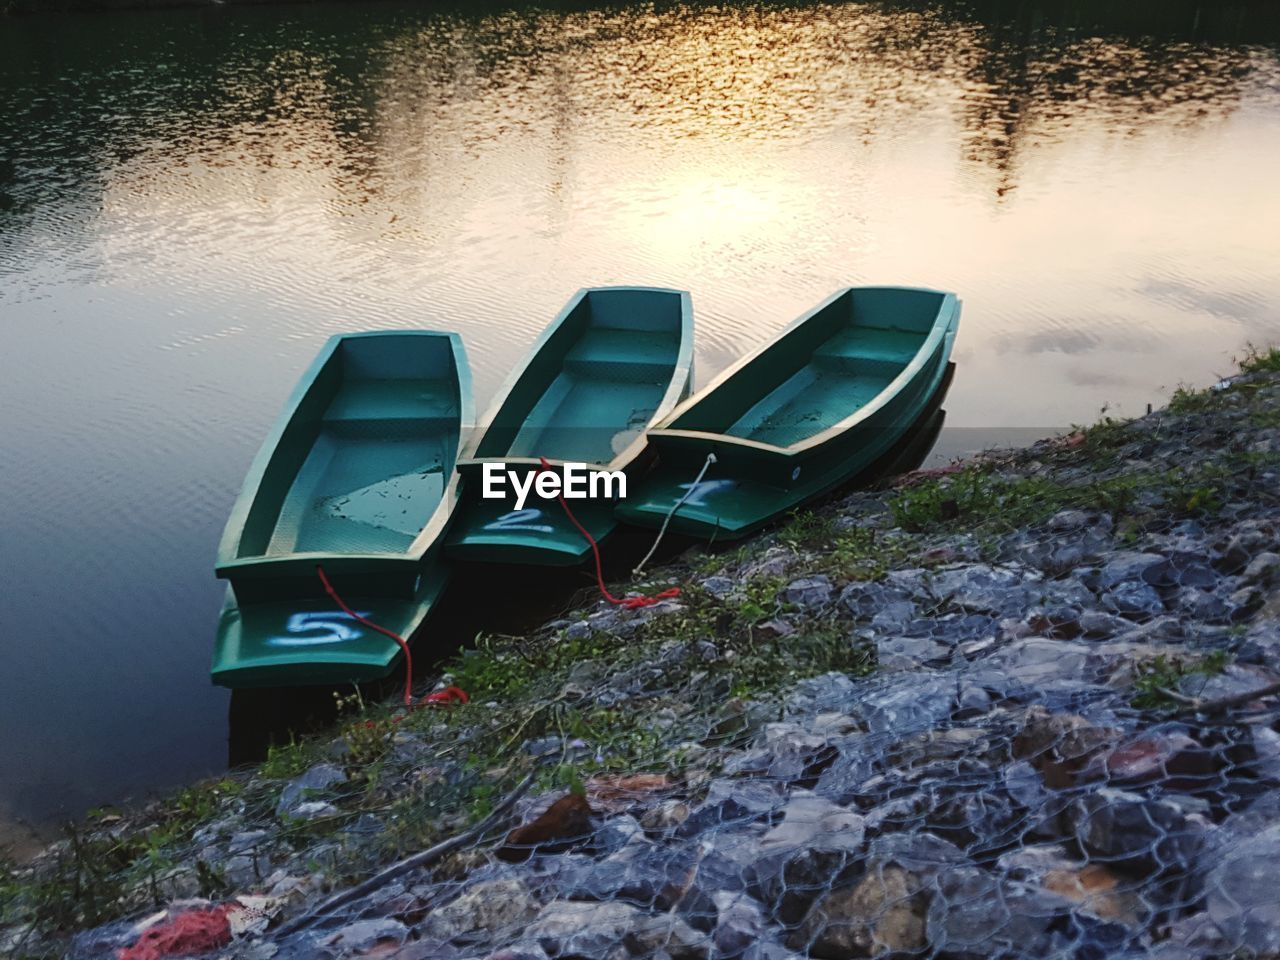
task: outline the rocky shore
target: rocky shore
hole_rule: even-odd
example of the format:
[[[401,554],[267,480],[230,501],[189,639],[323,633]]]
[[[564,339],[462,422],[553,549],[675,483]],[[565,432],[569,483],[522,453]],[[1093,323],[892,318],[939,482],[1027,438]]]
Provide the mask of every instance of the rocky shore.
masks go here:
[[[340,731],[277,751],[259,768],[198,786],[140,812],[103,811],[0,883],[0,950],[14,956],[310,958],[789,958],[916,957],[1227,958],[1280,956],[1280,351],[1248,357],[1240,375],[1204,391],[1178,390],[1167,408],[1132,422],[1105,421],[1024,450],[1000,452],[826,504],[733,551],[694,551],[633,588],[646,593],[678,585],[682,595],[636,611],[591,605],[526,637],[484,637],[438,681],[470,692],[468,705],[414,711],[350,701]]]

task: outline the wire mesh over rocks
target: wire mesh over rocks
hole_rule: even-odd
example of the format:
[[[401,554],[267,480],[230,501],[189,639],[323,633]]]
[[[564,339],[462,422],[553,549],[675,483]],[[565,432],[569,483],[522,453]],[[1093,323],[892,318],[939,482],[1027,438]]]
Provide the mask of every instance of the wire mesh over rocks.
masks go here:
[[[736,551],[698,554],[662,572],[684,595],[641,610],[587,609],[531,637],[484,643],[441,681],[468,685],[474,703],[454,711],[408,715],[367,744],[351,733],[286,779],[259,774],[237,803],[200,828],[193,845],[220,878],[242,857],[230,887],[253,887],[276,900],[277,925],[230,944],[226,956],[458,958],[947,958],[1226,958],[1280,956],[1280,385],[1258,368],[1219,390],[1180,394],[1170,409],[1128,424],[1111,423],[829,504]],[[320,890],[355,879],[483,817],[531,770],[538,783],[502,825],[334,910],[316,910]],[[73,956],[110,956],[137,928],[122,922],[79,935]]]

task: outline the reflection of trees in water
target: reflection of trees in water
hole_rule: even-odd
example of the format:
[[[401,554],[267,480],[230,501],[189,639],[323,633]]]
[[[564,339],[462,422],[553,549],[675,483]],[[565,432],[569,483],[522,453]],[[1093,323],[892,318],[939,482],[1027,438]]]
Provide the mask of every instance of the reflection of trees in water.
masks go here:
[[[1152,121],[1189,126],[1226,115],[1238,105],[1245,82],[1256,70],[1278,76],[1275,56],[1262,53],[1256,48],[1176,41],[1087,36],[1054,25],[1040,16],[1019,16],[987,23],[974,37],[973,46],[967,51],[966,90],[963,100],[966,158],[990,169],[996,179],[995,193],[1001,197],[1016,186],[1017,153],[1028,142],[1035,145],[1065,138],[1072,127],[1084,121],[1115,136],[1132,136]]]
[[[9,232],[34,206],[96,196],[103,180],[140,153],[161,150],[175,163],[248,164],[259,171],[302,166],[327,169],[344,202],[358,203],[418,176],[450,150],[474,156],[505,135],[541,129],[553,142],[548,179],[559,186],[570,174],[578,137],[627,145],[633,138],[773,141],[838,135],[869,141],[911,138],[922,123],[958,116],[966,158],[995,175],[997,195],[1015,186],[1019,152],[1027,145],[1060,138],[1084,120],[1123,136],[1151,122],[1198,124],[1233,110],[1250,75],[1278,76],[1275,49],[1254,45],[1274,42],[1280,15],[1268,3],[1204,8],[1193,0],[1059,0],[1055,3],[1010,3],[994,0],[942,5],[905,0],[883,4],[844,4],[503,9],[323,6],[288,14],[283,8],[185,16],[72,18],[46,30],[22,21],[0,43],[0,151],[12,166],[0,174],[0,211]]]
[[[1195,124],[1230,113],[1240,99],[1243,82],[1256,70],[1277,75],[1275,53],[1239,42],[1274,33],[1273,14],[1256,7],[1198,12],[1197,4],[1146,4],[1143,18],[1104,3],[980,4],[978,8],[919,4],[685,7],[655,12],[631,9],[443,18],[391,55],[384,78],[399,99],[438,105],[492,97],[491,117],[458,134],[474,146],[499,131],[552,122],[571,139],[574,116],[603,138],[649,129],[669,138],[784,140],[850,130],[867,142],[910,135],[923,116],[944,109],[961,118],[965,157],[993,172],[998,196],[1014,187],[1018,151],[1026,144],[1056,140],[1084,121],[1123,137],[1151,122]],[[395,127],[400,121],[383,109],[381,122]]]

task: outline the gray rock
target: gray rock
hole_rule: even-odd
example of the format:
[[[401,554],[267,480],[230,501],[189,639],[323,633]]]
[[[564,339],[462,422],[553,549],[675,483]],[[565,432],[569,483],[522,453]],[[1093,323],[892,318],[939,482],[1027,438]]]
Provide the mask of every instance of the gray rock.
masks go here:
[[[887,586],[880,583],[854,581],[843,588],[839,596],[839,603],[856,619],[869,620],[881,614],[887,607],[894,605],[900,608],[898,613],[893,619],[901,619],[904,623],[917,615],[916,605],[911,600],[911,593],[905,589]]]
[[[837,672],[830,673],[800,681],[786,700],[784,711],[788,717],[809,715],[832,711],[845,712],[850,705],[858,699],[858,687],[847,675]]]
[[[763,909],[759,903],[742,892],[719,891],[714,896],[714,904],[718,915],[712,937],[717,958],[737,958],[745,954],[748,948],[762,940],[766,926]]]
[[[1098,584],[1101,589],[1108,589],[1122,583],[1137,581],[1155,582],[1163,574],[1167,563],[1166,558],[1159,554],[1130,551],[1121,551],[1112,555],[1103,566],[1099,574]]]
[[[668,798],[645,811],[639,820],[645,830],[661,833],[680,826],[690,815],[690,807],[687,802],[673,798]]]
[[[1086,643],[1032,637],[1014,642],[990,658],[1012,684],[1034,686],[1059,681],[1084,681],[1092,650]]]
[[[1065,809],[1064,818],[1080,844],[1090,854],[1105,858],[1107,862],[1131,871],[1150,875],[1169,870],[1186,870],[1200,849],[1204,836],[1204,830],[1188,818],[1177,804],[1168,800],[1148,799],[1138,794],[1116,789],[1104,788],[1077,798]]]
[[[1011,953],[1018,956],[1034,956],[1043,954],[1043,939],[1057,919],[1071,912],[1071,902],[1054,894],[1015,882],[1004,882],[976,868],[958,867],[940,874],[928,907],[926,924],[927,940],[931,948],[943,955],[991,957]]]
[[[1111,613],[1099,610],[1086,610],[1082,611],[1079,621],[1080,628],[1085,636],[1089,638],[1108,638],[1121,633],[1131,628],[1132,624],[1128,621]]]
[[[517,943],[510,946],[502,948],[486,956],[483,960],[548,960],[548,955],[538,943]],[[437,960],[436,948],[428,947],[429,952],[424,952],[419,959],[421,960]],[[390,960],[402,960],[398,954]],[[414,960],[419,960],[415,955]]]
[[[540,905],[524,882],[515,878],[504,878],[478,883],[465,890],[457,899],[431,910],[421,925],[421,931],[427,937],[444,941],[462,938],[474,939],[478,933],[490,940],[505,932],[518,933],[539,913]]]
[[[705,663],[712,663],[719,659],[719,651],[715,644],[706,640],[700,640],[694,643],[693,649],[694,653],[699,659]]]
[[[403,943],[408,938],[409,930],[405,925],[388,917],[356,921],[319,938],[317,942],[326,947],[336,949],[344,953],[360,953],[368,950],[377,944],[386,942]]]
[[[1280,822],[1251,835],[1243,837],[1218,852],[1218,861],[1206,877],[1207,912],[1233,948],[1252,951],[1255,955],[1270,955],[1280,952],[1280,898],[1275,894],[1280,885]]]
[[[910,670],[925,664],[941,663],[949,659],[951,651],[950,647],[924,637],[904,637],[896,636],[877,640],[877,660],[880,670]]]
[[[828,576],[815,576],[794,580],[782,591],[780,599],[784,602],[808,611],[822,608],[830,603],[834,591]]]
[[[565,635],[566,639],[574,641],[586,639],[595,631],[592,625],[588,620],[581,620],[569,624],[565,629]]]
[[[812,957],[833,960],[855,957],[914,954],[926,947],[925,926],[929,900],[927,887],[919,877],[895,865],[876,865],[854,886],[836,889],[820,897],[788,942],[796,950],[807,950]]]
[[[673,914],[649,915],[633,905],[617,901],[597,903],[574,901],[555,901],[546,906],[526,930],[524,937],[537,942],[551,956],[611,957],[617,947],[631,948],[638,952],[664,951],[676,960],[703,960],[708,954],[707,938]]]
[[[866,737],[861,735],[852,735],[832,742],[838,752],[837,756],[821,774],[813,789],[814,793],[844,807],[850,804],[857,795],[861,787],[876,771],[875,759],[879,756],[879,748]]]
[[[338,784],[346,782],[347,778],[345,771],[333,764],[323,763],[312,767],[284,787],[276,808],[276,815],[281,817],[295,812],[296,808],[312,795],[325,791]]]
[[[709,784],[706,796],[676,830],[677,835],[684,837],[697,836],[703,832],[752,822],[769,815],[783,806],[788,800],[784,784],[772,781],[718,778]]]
[[[929,832],[915,832],[889,834],[874,838],[868,845],[868,858],[871,863],[898,864],[916,875],[932,876],[947,868],[968,862],[965,854],[959,847]]]
[[[888,603],[872,616],[870,623],[873,628],[880,631],[900,631],[918,617],[919,609],[915,603],[907,600]]]
[[[935,599],[929,588],[930,573],[923,568],[910,568],[890,571],[884,578],[884,583],[887,587],[900,592],[908,597],[917,597],[929,599]]]
[[[836,748],[830,746],[825,736],[808,733],[801,727],[793,723],[772,723],[765,726],[758,747],[725,761],[723,772],[729,776],[748,775],[764,776],[784,782],[792,782],[805,779],[810,772],[829,763],[836,753]]]
[[[1269,586],[1280,579],[1280,554],[1268,551],[1260,554],[1253,558],[1246,567],[1240,577],[1241,584],[1252,585]]]
[[[1102,600],[1106,607],[1114,612],[1128,617],[1157,616],[1164,612],[1164,607],[1159,594],[1150,584],[1135,580],[1128,580],[1117,584],[1103,594]]]
[[[829,886],[833,877],[856,858],[861,849],[865,833],[864,818],[808,791],[796,790],[783,812],[783,820],[760,839],[748,886],[759,893],[762,900],[777,907],[779,917],[785,924],[799,921],[815,894]]]
[[[1261,723],[1251,725],[1252,733],[1252,744],[1254,757],[1244,764],[1252,774],[1262,780],[1280,784],[1280,734]]]
[[[740,579],[745,580],[779,577],[784,576],[795,564],[797,559],[796,555],[786,548],[777,546],[768,548],[761,557],[746,564],[740,570]]]
[[[269,836],[268,830],[251,830],[236,833],[232,835],[228,843],[228,852],[232,854],[242,853],[262,844]]]
[[[1169,925],[1167,939],[1155,945],[1147,956],[1148,960],[1203,960],[1207,957],[1225,957],[1231,955],[1235,948],[1214,923],[1207,912],[1200,912],[1177,920]]]
[[[1056,532],[1062,532],[1073,531],[1087,526],[1091,520],[1090,515],[1083,510],[1069,509],[1064,509],[1050,518],[1047,524],[1048,528]]]
[[[735,581],[727,577],[721,576],[711,576],[701,581],[701,587],[717,599],[722,599],[730,595],[736,587]]]
[[[904,733],[930,726],[950,716],[954,708],[956,681],[951,677],[940,674],[930,674],[923,672],[911,675],[895,675],[877,691],[865,693],[859,701],[851,706],[852,711],[862,719],[870,731]]]
[[[930,583],[930,591],[936,599],[970,611],[987,613],[998,616],[1008,615],[1025,608],[1033,593],[1028,581],[1039,577],[1021,568],[998,567],[987,564],[975,564],[960,567],[945,568],[935,573]]]
[[[1276,674],[1265,667],[1246,664],[1227,664],[1221,672],[1208,677],[1186,676],[1179,685],[1181,690],[1191,695],[1211,700],[1246,694],[1272,684],[1278,679]]]
[[[605,901],[621,899],[655,909],[668,910],[685,896],[691,874],[698,866],[698,852],[690,845],[665,846],[642,840],[630,844],[591,866],[573,882],[562,887],[563,894],[567,899]]]
[[[1179,550],[1171,555],[1165,567],[1149,573],[1147,580],[1158,586],[1175,586],[1185,588],[1195,587],[1208,590],[1213,589],[1219,582],[1219,575],[1204,558],[1203,552],[1192,553]]]
[[[307,801],[297,805],[287,816],[291,819],[309,821],[324,819],[338,815],[340,811],[333,804],[323,801]]]
[[[1173,606],[1176,611],[1197,620],[1209,622],[1218,622],[1225,621],[1231,610],[1224,599],[1215,593],[1196,586],[1183,587],[1177,594]]]
[[[231,857],[221,864],[221,874],[224,881],[234,889],[243,890],[260,887],[264,876],[271,870],[269,858],[264,854],[240,854]]]

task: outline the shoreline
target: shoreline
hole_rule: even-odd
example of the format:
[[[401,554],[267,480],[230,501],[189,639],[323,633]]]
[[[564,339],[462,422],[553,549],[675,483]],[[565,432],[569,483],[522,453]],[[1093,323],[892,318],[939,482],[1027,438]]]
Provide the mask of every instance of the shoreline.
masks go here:
[[[103,811],[1,881],[0,952],[111,958],[143,938],[142,917],[162,926],[193,910],[253,918],[233,922],[236,956],[550,957],[558,954],[708,957],[867,956],[878,944],[907,954],[969,942],[980,954],[1006,942],[1035,957],[1063,948],[1144,952],[1170,960],[1280,945],[1280,908],[1248,899],[1248,891],[1280,880],[1280,805],[1266,799],[1280,784],[1276,693],[1280,661],[1280,350],[1247,357],[1238,376],[1203,391],[1179,389],[1165,408],[1131,421],[1106,420],[1023,450],[999,451],[826,502],[730,549],[692,549],[630,587],[649,594],[675,585],[682,595],[635,611],[592,602],[521,637],[482,637],[437,680],[470,692],[466,707],[412,710],[350,699],[335,730],[273,751],[263,764],[195,785],[141,809]],[[469,842],[314,917],[327,898],[458,835]]]

